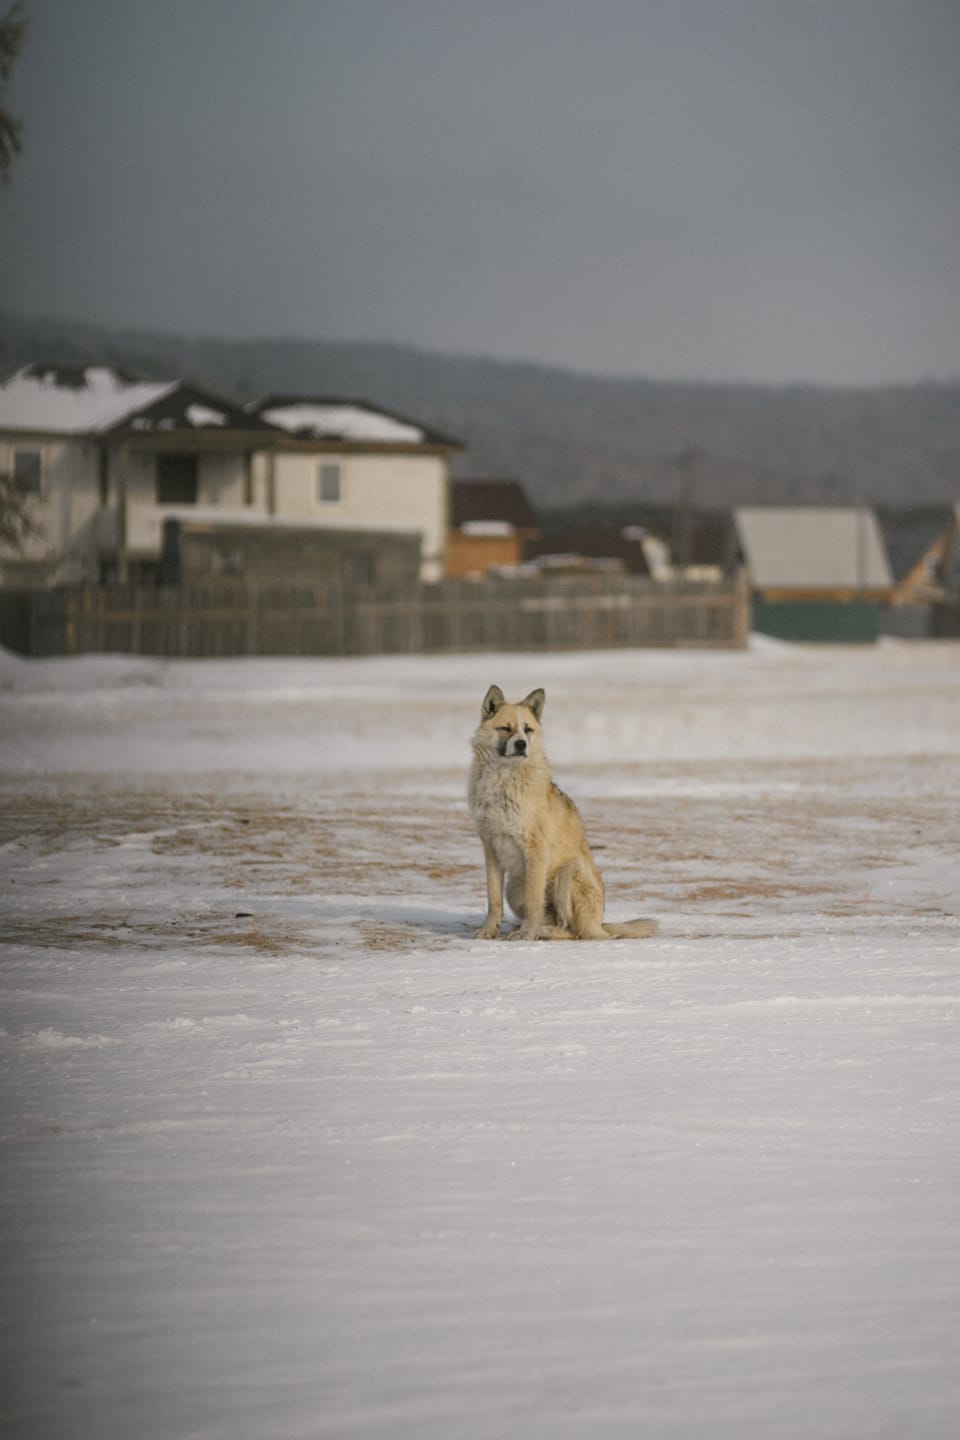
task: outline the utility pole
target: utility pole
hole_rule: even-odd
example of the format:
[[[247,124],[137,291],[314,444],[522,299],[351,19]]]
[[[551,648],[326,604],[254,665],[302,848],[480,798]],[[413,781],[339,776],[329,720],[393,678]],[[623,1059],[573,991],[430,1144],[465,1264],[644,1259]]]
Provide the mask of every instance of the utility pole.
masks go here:
[[[674,465],[678,474],[678,498],[674,528],[674,565],[685,568],[690,562],[692,551],[693,500],[695,495],[700,453],[695,447],[687,447],[674,458]]]

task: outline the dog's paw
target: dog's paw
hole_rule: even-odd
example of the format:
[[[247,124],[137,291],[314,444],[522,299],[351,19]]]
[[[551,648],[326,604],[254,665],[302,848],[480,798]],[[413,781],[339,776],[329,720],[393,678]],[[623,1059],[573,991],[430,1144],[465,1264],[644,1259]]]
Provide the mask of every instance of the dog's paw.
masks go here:
[[[538,939],[538,933],[534,931],[528,931],[522,926],[513,930],[507,935],[507,939],[511,941],[534,941]]]
[[[476,931],[474,938],[481,940],[490,940],[499,938],[500,930],[499,926],[493,927],[485,925]]]

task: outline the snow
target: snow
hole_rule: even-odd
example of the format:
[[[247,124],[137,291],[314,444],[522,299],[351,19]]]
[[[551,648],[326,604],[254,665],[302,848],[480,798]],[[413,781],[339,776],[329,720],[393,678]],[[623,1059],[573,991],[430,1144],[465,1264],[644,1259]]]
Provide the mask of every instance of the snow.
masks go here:
[[[260,418],[295,435],[307,433],[316,438],[332,437],[352,441],[367,441],[381,443],[423,443],[426,438],[422,429],[375,410],[357,404],[302,401],[273,407],[260,412]]]
[[[195,428],[223,427],[226,423],[226,417],[222,412],[201,404],[194,403],[187,406],[185,411],[186,417],[190,425]]]
[[[51,434],[90,433],[110,428],[143,407],[156,403],[176,387],[176,382],[130,382],[108,367],[87,367],[84,373],[85,383],[78,386],[59,383],[55,369],[38,375],[32,367],[25,367],[0,386],[0,430],[29,431]]]
[[[515,528],[512,523],[505,521],[483,520],[467,521],[459,527],[462,534],[470,537],[483,538],[509,538],[515,534]]]
[[[757,639],[745,654],[659,652],[170,662],[110,655],[31,663],[0,653],[2,959],[0,1173],[4,1436],[240,1440],[334,1437],[838,1437],[952,1438],[960,1425],[960,923],[960,646],[949,642],[816,649]],[[471,938],[484,913],[482,860],[463,799],[471,733],[490,682],[514,696],[545,685],[547,742],[558,781],[578,800],[607,883],[610,917],[655,914],[662,930],[654,941],[572,945],[485,943]]]

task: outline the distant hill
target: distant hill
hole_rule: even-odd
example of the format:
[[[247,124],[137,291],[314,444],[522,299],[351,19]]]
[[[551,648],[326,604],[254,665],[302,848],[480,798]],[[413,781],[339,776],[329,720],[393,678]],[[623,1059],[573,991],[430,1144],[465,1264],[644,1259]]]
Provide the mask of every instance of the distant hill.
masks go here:
[[[0,311],[0,368],[5,373],[30,360],[65,359],[121,362],[161,376],[184,375],[244,399],[276,391],[359,395],[457,436],[468,446],[454,467],[461,474],[519,477],[537,508],[554,509],[589,504],[685,504],[708,510],[741,503],[872,503],[894,508],[951,502],[960,497],[960,382],[856,390],[809,386],[773,387],[591,377],[560,368],[435,353],[398,345],[319,341],[190,339],[156,332],[120,331],[52,320],[30,320]]]

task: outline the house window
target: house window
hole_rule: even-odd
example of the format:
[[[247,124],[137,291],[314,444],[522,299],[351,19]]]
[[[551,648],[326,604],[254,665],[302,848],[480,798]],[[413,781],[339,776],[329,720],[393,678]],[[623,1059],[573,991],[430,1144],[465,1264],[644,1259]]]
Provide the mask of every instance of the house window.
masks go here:
[[[194,454],[175,453],[157,454],[156,461],[156,503],[161,504],[177,504],[194,505],[197,501],[198,489],[197,458]]]
[[[322,462],[318,465],[316,485],[316,492],[317,500],[322,504],[339,504],[342,499],[342,475],[340,463],[332,462]]]
[[[12,481],[14,490],[22,495],[40,496],[42,492],[42,452],[38,449],[14,449],[13,454]]]

